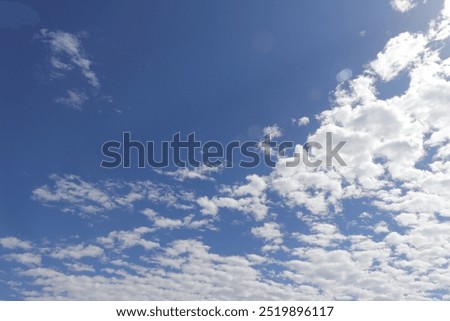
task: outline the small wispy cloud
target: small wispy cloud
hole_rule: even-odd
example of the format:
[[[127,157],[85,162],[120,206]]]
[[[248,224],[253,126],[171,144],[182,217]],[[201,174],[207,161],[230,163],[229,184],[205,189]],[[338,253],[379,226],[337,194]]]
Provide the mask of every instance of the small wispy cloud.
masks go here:
[[[168,176],[172,177],[178,181],[184,181],[189,179],[206,180],[213,181],[214,179],[211,174],[220,172],[222,168],[217,166],[209,166],[202,164],[201,166],[192,168],[185,168],[187,167],[179,168],[174,171],[169,171],[155,170],[157,173]]]
[[[292,118],[292,124],[294,124],[300,127],[308,125],[310,122],[310,118],[305,116],[298,119]]]
[[[50,69],[50,79],[61,81],[72,75],[82,78],[81,88],[74,88],[66,89],[65,93],[56,98],[55,102],[72,108],[76,110],[81,110],[84,104],[94,97],[99,96],[100,82],[92,67],[94,63],[85,50],[82,41],[86,37],[86,33],[75,34],[58,30],[41,29],[35,38],[42,42],[48,48],[49,54],[48,61]],[[112,98],[107,101],[113,102]]]
[[[88,100],[88,96],[84,93],[78,90],[74,89],[71,89],[66,91],[66,96],[55,98],[55,102],[66,105],[70,107],[75,109],[80,110],[83,104]]]
[[[47,29],[42,29],[37,38],[48,45],[51,51],[50,63],[53,68],[60,72],[71,70],[78,68],[86,80],[95,88],[99,88],[100,84],[96,75],[91,68],[92,62],[85,52],[81,42],[81,37],[70,33],[57,30],[58,31],[50,31]]]

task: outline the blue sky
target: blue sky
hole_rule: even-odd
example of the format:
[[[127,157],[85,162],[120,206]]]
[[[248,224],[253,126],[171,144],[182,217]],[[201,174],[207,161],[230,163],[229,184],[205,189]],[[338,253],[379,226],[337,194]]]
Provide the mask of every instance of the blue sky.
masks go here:
[[[0,1],[0,143],[4,154],[0,162],[0,299],[185,300],[294,299],[449,299],[449,254],[450,178],[448,114],[450,63],[447,45],[450,34],[450,1],[399,0],[371,1],[350,0],[337,2],[321,1],[138,1],[15,2]],[[348,166],[285,168],[286,158],[276,158],[276,168],[175,168],[101,168],[101,145],[108,140],[120,140],[126,130],[138,141],[166,141],[179,131],[184,138],[193,131],[200,141],[216,140],[224,144],[234,140],[262,140],[266,131],[279,141],[288,140],[300,145],[308,141],[324,142],[326,132],[332,132],[335,140],[348,141],[341,152]]]

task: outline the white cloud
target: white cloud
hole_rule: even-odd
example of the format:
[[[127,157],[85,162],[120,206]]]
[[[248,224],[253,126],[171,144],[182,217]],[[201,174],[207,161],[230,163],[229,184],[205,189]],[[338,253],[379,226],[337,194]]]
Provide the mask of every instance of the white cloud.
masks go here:
[[[119,208],[131,208],[137,202],[146,200],[158,204],[163,204],[167,206],[182,210],[192,209],[195,203],[195,197],[193,193],[178,189],[166,184],[156,184],[149,181],[105,181],[89,182],[76,175],[58,175],[54,174],[49,176],[53,182],[53,186],[45,185],[35,188],[32,193],[32,198],[47,205],[60,206],[64,212],[68,212],[82,214],[95,214]]]
[[[77,263],[66,263],[65,265],[71,270],[77,272],[89,272],[93,273],[96,271],[94,267],[90,265],[83,264]]]
[[[201,166],[192,168],[192,169],[186,167],[180,168],[174,171],[169,171],[155,170],[160,174],[170,176],[179,181],[184,181],[188,179],[208,180],[212,181],[215,179],[210,176],[211,174],[220,172],[221,168],[217,166],[208,166],[202,163]]]
[[[386,233],[390,232],[388,224],[386,222],[382,221],[383,222],[380,222],[375,226],[374,231],[376,233]]]
[[[15,237],[6,237],[0,238],[0,246],[1,246],[7,249],[19,249],[28,250],[32,248],[32,244],[30,242],[21,240]]]
[[[150,209],[147,209],[143,211],[143,212],[146,216],[154,222],[154,226],[158,228],[166,228],[170,229],[179,228],[183,226],[183,221],[179,219],[173,219],[160,216],[156,213]]]
[[[438,18],[434,20],[432,20],[430,25],[429,36],[430,40],[434,40],[441,41],[447,39],[450,35],[450,0],[445,0],[443,9],[442,9]]]
[[[9,261],[15,261],[22,264],[27,265],[40,265],[41,263],[41,256],[36,254],[30,253],[14,253],[12,254],[4,255],[3,258]]]
[[[267,185],[264,179],[257,175],[253,174],[246,177],[248,183],[246,184],[230,186],[223,186],[220,192],[226,196],[215,196],[211,198],[204,196],[197,198],[197,203],[201,208],[201,214],[216,216],[221,208],[233,209],[248,214],[252,214],[256,220],[261,220],[268,214],[268,207],[266,204],[267,197],[265,193]]]
[[[309,125],[310,121],[309,117],[305,116],[303,117],[302,117],[298,119],[292,118],[292,123],[300,127],[303,126]]]
[[[51,256],[55,258],[61,259],[68,258],[76,259],[80,259],[84,257],[97,257],[102,255],[103,251],[100,247],[92,245],[85,246],[81,244],[70,246],[65,248],[61,248],[54,250]]]
[[[200,300],[208,299],[223,300],[231,299],[238,300],[269,300],[306,299],[310,298],[310,291],[304,294],[294,287],[271,281],[269,277],[263,277],[253,265],[264,264],[260,256],[254,255],[250,259],[238,256],[223,256],[209,252],[209,247],[196,240],[177,240],[168,245],[161,253],[153,255],[151,260],[156,266],[152,267],[127,263],[117,259],[105,266],[104,270],[109,276],[97,275],[90,275],[91,271],[73,273],[72,270],[55,269],[47,267],[31,268],[22,272],[23,276],[32,279],[36,288],[45,287],[45,292],[26,292],[27,298],[46,300],[54,299],[93,300]]]
[[[115,249],[121,249],[121,250],[137,246],[140,246],[147,250],[153,249],[159,247],[159,244],[156,242],[144,239],[143,235],[150,233],[152,229],[143,226],[130,231],[113,231],[109,233],[107,237],[100,237],[96,240],[101,244],[102,244],[108,248]]]
[[[313,247],[308,246],[290,249],[290,258],[281,261],[251,253],[245,256],[221,255],[213,253],[208,246],[197,240],[176,240],[166,246],[141,257],[144,264],[127,262],[108,253],[100,258],[93,258],[101,268],[103,274],[94,274],[92,267],[75,262],[70,265],[64,264],[56,270],[47,266],[34,267],[40,260],[33,259],[19,259],[31,267],[21,270],[20,275],[32,280],[31,286],[37,291],[24,290],[22,294],[28,299],[53,300],[57,299],[86,300],[237,300],[332,300],[336,299],[385,300],[426,299],[430,290],[448,289],[450,278],[446,276],[445,267],[450,258],[448,245],[449,225],[442,226],[431,218],[428,225],[415,229],[414,233],[404,235],[390,233],[383,241],[373,241],[370,236],[350,235],[339,241],[350,243],[343,248],[324,248],[337,241],[332,236],[340,235],[335,226],[325,223],[317,223],[312,230],[316,236],[322,235],[315,240],[324,240],[328,237],[328,242],[313,242]],[[265,239],[269,245],[282,244],[280,226],[275,223],[267,223],[253,231],[256,236]]]
[[[278,165],[271,174],[269,184],[271,189],[280,195],[286,202],[289,207],[294,207],[303,206],[311,212],[317,214],[326,214],[332,205],[338,211],[340,207],[340,200],[343,196],[343,189],[340,180],[340,175],[333,170],[325,171],[315,168],[311,168],[300,165],[293,167],[287,167],[285,163],[292,160],[288,158],[278,160]]]
[[[198,205],[202,208],[201,211],[202,214],[216,216],[218,213],[219,208],[216,203],[212,200],[211,200],[206,196],[201,196],[203,197],[199,197],[197,200]]]
[[[158,214],[158,213],[152,209],[148,208],[145,209],[141,211],[148,219],[152,220],[159,215]]]
[[[282,136],[282,132],[280,127],[276,124],[273,124],[275,125],[265,127],[263,130],[263,134],[266,135],[270,135],[270,136],[272,139],[281,137]]]
[[[417,3],[413,0],[391,0],[390,3],[393,9],[395,10],[403,13],[408,11],[415,7]]]
[[[184,228],[193,229],[197,229],[205,227],[209,227],[210,223],[210,220],[203,219],[199,220],[195,220],[195,215],[191,214],[184,217],[175,219],[161,216],[152,209],[147,208],[142,211],[143,214],[148,217],[149,220],[153,221],[154,227],[158,229],[175,229]]]
[[[372,204],[383,210],[411,212],[422,211],[444,215],[449,215],[448,193],[445,187],[448,180],[448,172],[444,163],[448,141],[448,132],[444,124],[450,121],[445,110],[450,84],[447,79],[450,71],[448,58],[439,58],[439,46],[435,43],[436,25],[432,24],[428,33],[403,33],[389,40],[385,48],[361,75],[349,81],[348,88],[340,85],[336,88],[333,109],[325,111],[319,115],[320,127],[307,139],[324,144],[325,132],[332,132],[334,141],[343,140],[348,142],[339,153],[349,166],[343,167],[307,169],[301,166],[286,168],[284,163],[290,159],[280,159],[268,182],[269,187],[287,200],[289,207],[305,206],[310,212],[323,215],[338,212],[342,209],[341,199],[367,197],[372,200]],[[410,86],[406,91],[387,99],[378,99],[377,87],[379,80],[390,82],[403,71],[410,77]],[[423,166],[417,167],[426,157],[433,159],[434,153],[434,160],[428,163],[430,170]],[[315,151],[317,156],[323,156],[322,151]],[[428,146],[435,146],[438,150],[433,150]],[[433,40],[434,48],[428,45]],[[403,190],[395,188],[400,185]]]
[[[64,71],[71,70],[76,67],[80,70],[82,74],[91,85],[97,89],[100,85],[97,77],[91,68],[92,62],[85,53],[81,41],[81,37],[70,33],[57,30],[58,31],[50,31],[46,29],[42,29],[39,34],[38,38],[49,45],[52,55],[50,58],[51,64],[57,71]]]
[[[224,186],[221,188],[221,192],[226,193],[232,196],[244,196],[249,195],[257,197],[262,196],[267,187],[267,184],[264,177],[254,174],[246,176],[246,180],[249,182],[246,184],[230,186]]]
[[[385,47],[383,52],[379,53],[376,60],[372,61],[370,65],[375,72],[382,80],[387,81],[391,80],[407,67],[415,62],[418,62],[420,55],[424,53],[427,42],[423,34],[412,34],[408,32],[404,32],[389,40]]]

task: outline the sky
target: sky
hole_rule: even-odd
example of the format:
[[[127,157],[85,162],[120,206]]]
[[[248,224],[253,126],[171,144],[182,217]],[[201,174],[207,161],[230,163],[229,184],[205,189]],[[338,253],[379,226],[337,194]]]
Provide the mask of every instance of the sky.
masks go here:
[[[450,0],[314,1],[273,0],[225,1],[40,1],[0,1],[0,144],[3,155],[0,159],[0,300],[450,300],[450,114]],[[286,167],[293,158],[293,150],[284,156],[269,151],[277,166],[238,167],[238,158],[232,167],[138,167],[134,150],[130,168],[102,168],[102,145],[109,141],[121,141],[124,132],[130,132],[134,141],[162,143],[178,133],[185,139],[192,132],[201,143],[214,140],[225,145],[233,140],[263,142],[266,133],[279,142],[292,140],[298,153],[305,142],[325,143],[326,132],[332,133],[334,143],[346,141],[339,153],[347,165]],[[325,150],[314,149],[310,156],[320,158]],[[262,158],[267,151],[255,148]]]

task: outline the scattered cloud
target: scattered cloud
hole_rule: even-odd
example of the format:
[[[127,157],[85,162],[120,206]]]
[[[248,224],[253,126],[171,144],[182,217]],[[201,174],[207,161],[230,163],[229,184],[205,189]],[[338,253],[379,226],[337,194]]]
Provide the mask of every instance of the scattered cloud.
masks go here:
[[[176,180],[181,182],[189,179],[208,180],[213,181],[214,179],[210,175],[214,173],[217,173],[221,171],[221,167],[215,166],[209,166],[202,164],[198,167],[191,168],[183,167],[179,168],[174,171],[168,171],[156,170],[157,173],[165,175],[172,177]]]
[[[72,212],[78,210],[84,213],[91,214],[106,210],[110,210],[118,206],[117,204],[109,193],[97,184],[86,182],[79,177],[74,175],[59,176],[57,175],[51,175],[50,177],[54,182],[54,186],[50,187],[46,185],[39,187],[34,190],[32,195],[33,199],[47,204],[54,204],[58,203],[63,205],[63,211],[68,212]]]
[[[0,238],[0,246],[7,249],[19,249],[28,250],[32,248],[32,244],[31,243],[27,241],[23,241],[15,237],[6,237]]]
[[[64,93],[60,93],[59,97],[55,98],[55,102],[72,108],[76,110],[81,110],[86,103],[93,99],[99,101],[111,103],[113,101],[111,96],[100,93],[100,80],[92,67],[94,63],[91,57],[87,54],[82,41],[87,38],[87,32],[81,32],[76,34],[58,30],[41,29],[35,37],[48,48],[49,55],[48,60],[50,71],[50,78],[62,83],[64,79],[77,78],[81,77],[82,81],[77,81],[78,85],[77,88],[73,88],[73,81],[69,85],[69,80],[65,80],[66,87],[70,87]]]
[[[75,109],[80,110],[83,104],[88,100],[88,96],[79,90],[74,89],[72,90],[67,90],[66,92],[66,96],[57,98],[54,100],[58,103],[63,104]]]
[[[159,229],[181,229],[179,228],[195,229],[206,228],[204,227],[212,228],[211,224],[211,220],[205,219],[196,220],[194,214],[190,214],[181,218],[172,218],[164,217],[160,215],[153,210],[146,207],[142,212],[147,218],[153,222],[154,228]]]
[[[168,207],[184,210],[192,209],[195,203],[195,198],[192,192],[187,192],[165,184],[156,184],[149,181],[113,181],[109,180],[94,182],[89,182],[76,175],[60,175],[52,174],[49,179],[54,183],[51,185],[45,185],[35,188],[32,193],[32,199],[40,202],[46,205],[59,207],[65,212],[87,215],[96,214],[120,208],[132,208],[134,204],[141,201],[145,201],[157,204],[163,204]]]
[[[417,4],[415,0],[391,0],[390,3],[393,9],[402,13],[406,12],[414,8],[416,5]]]
[[[269,251],[275,251],[280,249],[283,242],[283,236],[279,224],[274,222],[270,222],[263,225],[259,227],[255,227],[251,229],[251,233],[256,237],[264,240],[268,243],[262,247],[263,252]]]
[[[300,127],[308,125],[310,122],[310,121],[309,117],[305,116],[298,119],[293,118],[291,119],[292,123]]]
[[[228,186],[223,186],[221,189],[221,193],[225,196],[215,196],[211,198],[204,196],[197,198],[197,203],[201,208],[201,214],[216,216],[221,208],[233,209],[246,214],[252,214],[257,221],[261,220],[268,214],[268,207],[266,203],[267,199],[265,191],[267,187],[265,180],[257,175],[253,174],[246,177],[248,183],[240,185]]]
[[[404,32],[395,37],[390,39],[382,52],[378,54],[376,60],[372,61],[370,65],[375,73],[384,81],[390,81],[411,64],[418,61],[420,57],[425,51],[427,42],[425,36],[421,34],[412,34],[408,32]]]
[[[333,247],[336,248],[342,241],[346,240],[346,237],[340,233],[338,229],[335,225],[324,223],[314,223],[311,228],[312,234],[308,234],[294,233],[294,235],[298,240],[307,244],[310,246],[315,246],[327,248]]]
[[[143,235],[147,234],[153,231],[153,230],[147,227],[143,226],[135,229],[131,231],[113,231],[109,233],[107,237],[101,237],[97,239],[98,242],[108,248],[117,249],[125,249],[137,246],[141,246],[143,248],[147,250],[153,249],[159,247],[159,243],[152,241],[143,239]]]
[[[2,257],[8,261],[14,261],[24,265],[40,265],[41,263],[41,256],[36,254],[30,253],[15,253],[11,254],[7,254]]]
[[[92,63],[93,63],[85,53],[81,40],[81,36],[58,30],[54,31],[50,31],[47,29],[41,29],[38,38],[49,46],[51,53],[50,61],[53,68],[59,72],[63,72],[77,68],[88,82],[95,88],[99,88],[100,84],[98,79],[91,67]]]
[[[66,258],[80,259],[84,257],[97,257],[103,255],[103,250],[97,246],[91,245],[86,246],[79,244],[80,245],[70,246],[66,248],[61,248],[54,250],[51,255],[52,257],[61,259]]]
[[[281,137],[282,136],[282,132],[280,127],[276,124],[273,124],[275,125],[265,127],[263,130],[263,134],[266,135],[270,135],[270,136],[272,139]]]

